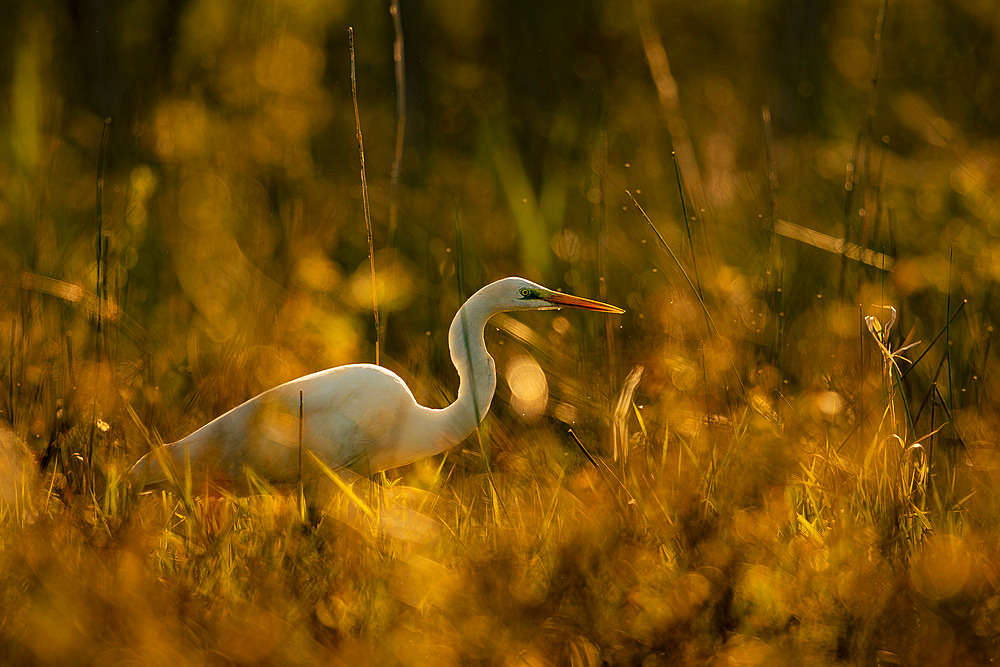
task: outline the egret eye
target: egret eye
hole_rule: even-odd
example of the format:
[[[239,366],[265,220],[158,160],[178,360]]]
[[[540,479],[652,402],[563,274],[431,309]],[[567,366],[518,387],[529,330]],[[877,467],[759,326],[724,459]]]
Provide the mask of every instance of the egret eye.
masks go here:
[[[528,298],[531,294],[531,290],[527,288],[522,288],[520,291],[520,295],[523,297]]]

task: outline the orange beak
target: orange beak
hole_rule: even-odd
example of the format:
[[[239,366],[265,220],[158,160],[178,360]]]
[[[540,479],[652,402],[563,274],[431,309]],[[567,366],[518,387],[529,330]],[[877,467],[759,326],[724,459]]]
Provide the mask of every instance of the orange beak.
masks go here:
[[[541,299],[561,308],[574,308],[609,313],[620,314],[626,312],[622,308],[597,301],[558,292],[550,292],[540,296]]]

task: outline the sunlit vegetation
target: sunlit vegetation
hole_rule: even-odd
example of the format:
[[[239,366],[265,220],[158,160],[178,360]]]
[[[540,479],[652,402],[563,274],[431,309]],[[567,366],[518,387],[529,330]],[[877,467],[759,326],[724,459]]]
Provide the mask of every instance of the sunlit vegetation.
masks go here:
[[[400,8],[404,79],[395,78],[391,3],[190,0],[183,3],[20,3],[0,31],[0,558],[0,655],[4,663],[535,664],[979,664],[1000,655],[1000,466],[996,322],[1000,209],[1000,23],[993,3],[855,0],[836,3],[404,2]],[[272,385],[321,368],[376,358],[405,378],[420,402],[438,407],[453,399],[457,381],[445,347],[449,320],[466,295],[508,274],[626,307],[617,320],[570,312],[500,316],[486,334],[501,376],[496,400],[478,434],[450,452],[339,490],[319,509],[249,476],[257,494],[241,498],[180,483],[174,491],[130,497],[122,477],[134,460]],[[353,25],[381,331],[376,337],[347,42]]]

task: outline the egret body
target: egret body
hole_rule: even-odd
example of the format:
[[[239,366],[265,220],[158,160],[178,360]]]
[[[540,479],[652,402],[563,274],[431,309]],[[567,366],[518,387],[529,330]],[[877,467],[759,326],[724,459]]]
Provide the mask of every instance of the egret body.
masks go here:
[[[403,380],[385,367],[369,364],[352,364],[320,371],[269,389],[220,416],[184,438],[145,454],[128,473],[134,491],[167,485],[172,477],[190,470],[195,476],[240,483],[246,468],[273,485],[299,481],[301,456],[299,432],[302,428],[301,448],[311,452],[333,471],[347,470],[363,475],[398,467],[449,449],[471,434],[488,412],[497,385],[495,362],[486,349],[484,334],[486,323],[496,313],[523,310],[544,310],[568,307],[608,313],[625,312],[615,306],[553,291],[522,278],[509,277],[487,285],[469,298],[456,314],[449,331],[450,354],[460,378],[457,400],[442,410],[420,406]],[[172,474],[164,470],[163,464],[175,468]]]

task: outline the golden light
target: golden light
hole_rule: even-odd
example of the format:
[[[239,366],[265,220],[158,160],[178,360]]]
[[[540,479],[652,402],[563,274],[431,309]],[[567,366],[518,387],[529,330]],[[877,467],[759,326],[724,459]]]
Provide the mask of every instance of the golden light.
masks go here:
[[[303,42],[287,34],[283,34],[280,38],[265,46],[256,55],[253,67],[255,76],[259,84],[266,89],[285,95],[295,95],[316,85],[321,79],[325,63],[325,59],[321,50],[312,45]]]
[[[815,398],[815,405],[825,418],[832,419],[842,411],[844,406],[844,400],[838,393],[831,391],[827,391],[819,394]]]
[[[164,162],[196,160],[207,154],[210,134],[210,122],[209,113],[198,100],[176,99],[162,102],[157,106],[152,123],[152,135],[156,152]]]
[[[417,269],[407,261],[404,255],[392,249],[384,249],[375,252],[376,271],[375,276],[376,293],[379,307],[395,310],[401,309],[411,302],[416,293],[415,289]],[[364,260],[349,278],[350,295],[355,306],[360,311],[370,311],[372,307],[371,276],[369,261]]]
[[[512,357],[507,364],[506,377],[511,393],[511,405],[527,420],[537,419],[545,410],[548,399],[548,386],[545,374],[535,359],[529,355],[523,354]]]
[[[932,600],[943,600],[959,594],[967,582],[972,570],[972,555],[961,537],[946,534],[933,537],[922,547],[913,564],[910,575],[915,588],[923,595]]]

